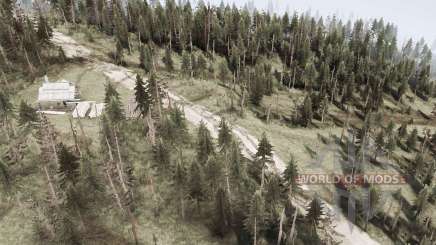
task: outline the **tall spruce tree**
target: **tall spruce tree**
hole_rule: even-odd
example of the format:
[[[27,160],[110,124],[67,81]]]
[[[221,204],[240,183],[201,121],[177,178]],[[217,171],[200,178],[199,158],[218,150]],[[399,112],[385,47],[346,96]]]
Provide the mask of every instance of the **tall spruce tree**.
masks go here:
[[[145,87],[145,85],[140,75],[138,73],[136,77],[136,82],[134,90],[135,90],[135,100],[137,105],[136,106],[135,111],[139,111],[141,116],[144,117],[147,115],[150,107],[151,101],[151,99],[148,92]]]
[[[197,155],[197,161],[204,166],[206,163],[210,155],[214,154],[214,148],[212,140],[210,133],[205,124],[202,120],[198,129],[197,138],[197,149],[196,147]]]
[[[20,125],[26,124],[27,123],[38,122],[39,118],[39,117],[35,109],[33,108],[28,104],[24,101],[22,100],[19,107],[19,119],[18,121]]]

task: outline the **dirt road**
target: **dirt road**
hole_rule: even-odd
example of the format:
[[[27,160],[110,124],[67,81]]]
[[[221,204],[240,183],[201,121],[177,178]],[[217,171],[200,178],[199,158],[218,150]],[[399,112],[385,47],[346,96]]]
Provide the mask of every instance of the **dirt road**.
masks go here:
[[[329,212],[335,215],[333,228],[337,236],[338,240],[342,241],[342,244],[365,245],[373,245],[380,244],[372,239],[368,234],[352,223],[340,212],[333,212],[333,207],[329,204],[325,202],[325,206]],[[174,94],[170,91],[167,91],[170,99],[173,101],[183,105],[186,119],[191,123],[197,125],[202,121],[204,122],[214,138],[218,137],[218,126],[221,119],[219,116],[215,115],[202,106],[194,104],[180,96]],[[135,83],[135,73],[129,69],[93,59],[92,62],[96,70],[103,73],[114,82],[120,83],[128,89],[133,90]],[[54,32],[53,43],[62,47],[65,53],[68,58],[81,57],[86,58],[92,56],[92,51],[85,47],[80,45],[71,38],[59,32]],[[237,125],[232,125],[232,132],[240,141],[243,154],[247,157],[251,158],[257,151],[258,140],[254,137],[245,129]],[[285,165],[278,155],[273,154],[274,165],[271,167],[280,173],[284,171]],[[300,209],[304,208],[305,203],[300,203]],[[308,189],[306,185],[302,189]]]

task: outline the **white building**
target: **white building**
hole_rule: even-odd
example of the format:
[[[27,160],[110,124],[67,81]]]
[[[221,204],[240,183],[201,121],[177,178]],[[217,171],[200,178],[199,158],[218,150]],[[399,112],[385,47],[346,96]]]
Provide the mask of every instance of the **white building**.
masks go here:
[[[43,107],[56,108],[54,107],[60,108],[67,107],[68,102],[74,102],[79,100],[75,98],[77,94],[76,88],[73,84],[68,81],[64,80],[63,79],[55,82],[49,82],[46,75],[45,80],[42,85],[39,89],[38,94],[38,103]]]

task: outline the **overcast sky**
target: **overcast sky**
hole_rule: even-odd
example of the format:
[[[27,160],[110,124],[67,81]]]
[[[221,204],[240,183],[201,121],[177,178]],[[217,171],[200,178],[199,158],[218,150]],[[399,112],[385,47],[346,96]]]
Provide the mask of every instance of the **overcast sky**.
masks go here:
[[[436,0],[272,0],[274,11],[283,14],[288,8],[292,13],[295,9],[300,12],[306,12],[308,9],[313,14],[319,13],[319,15],[324,16],[335,14],[343,19],[348,20],[350,17],[367,19],[383,17],[385,21],[393,22],[398,28],[399,41],[403,42],[406,38],[411,37],[415,40],[424,37],[429,45],[432,45],[436,39]],[[269,0],[253,0],[255,8],[268,10],[268,4]],[[249,0],[222,0],[226,3],[234,3],[238,6],[242,6]],[[208,0],[212,3],[220,4],[221,0]]]

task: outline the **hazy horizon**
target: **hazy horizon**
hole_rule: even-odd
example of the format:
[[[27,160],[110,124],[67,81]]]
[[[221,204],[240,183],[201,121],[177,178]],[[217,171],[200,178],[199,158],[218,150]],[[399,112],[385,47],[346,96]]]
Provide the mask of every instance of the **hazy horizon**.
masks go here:
[[[295,10],[301,13],[309,11],[314,15],[318,14],[323,17],[335,15],[346,22],[349,18],[353,20],[359,18],[367,19],[382,18],[387,22],[395,24],[398,28],[399,43],[403,43],[406,39],[411,38],[415,41],[423,37],[428,44],[435,49],[436,47],[436,33],[433,29],[436,22],[436,14],[432,14],[436,9],[436,0],[418,0],[414,1],[394,0],[293,0],[271,0],[274,13],[282,14],[288,10],[292,13]],[[221,1],[241,7],[249,2],[253,2],[256,9],[269,10],[270,0],[204,0],[204,2],[208,2],[220,5]]]

